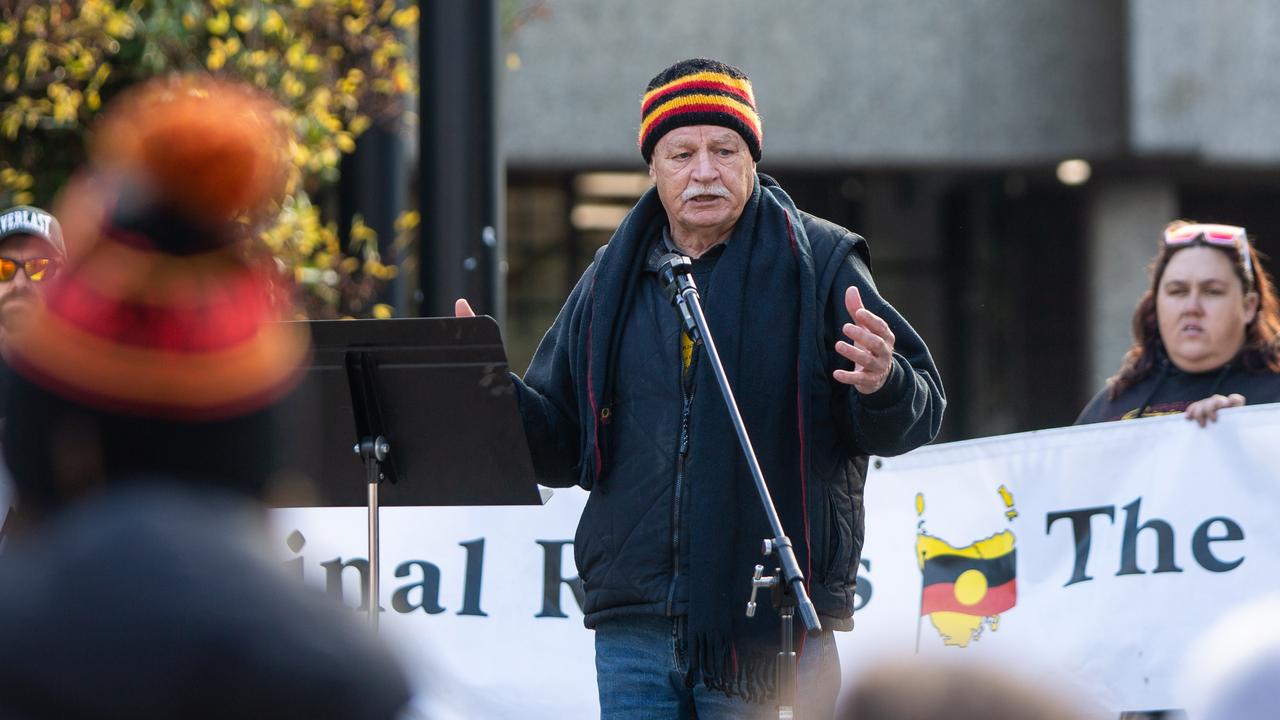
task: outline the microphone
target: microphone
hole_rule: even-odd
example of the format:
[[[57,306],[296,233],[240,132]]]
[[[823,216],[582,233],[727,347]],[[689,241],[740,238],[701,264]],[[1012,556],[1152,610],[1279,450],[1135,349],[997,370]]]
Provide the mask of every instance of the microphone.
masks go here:
[[[685,331],[695,344],[700,344],[702,340],[701,334],[685,293],[692,293],[696,298],[697,288],[691,273],[692,264],[689,258],[678,253],[668,253],[660,258],[658,273],[668,299],[678,311]]]

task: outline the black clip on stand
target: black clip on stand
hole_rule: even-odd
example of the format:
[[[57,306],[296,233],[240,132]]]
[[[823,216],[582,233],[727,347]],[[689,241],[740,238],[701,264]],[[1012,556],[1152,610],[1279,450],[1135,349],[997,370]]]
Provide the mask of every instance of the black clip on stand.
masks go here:
[[[752,594],[746,610],[748,618],[755,615],[757,590],[761,587],[773,587],[773,599],[781,617],[781,643],[777,678],[780,720],[793,720],[794,714],[797,667],[792,628],[795,607],[799,608],[802,621],[810,633],[821,632],[821,624],[804,585],[804,577],[799,568],[791,542],[784,532],[711,334],[707,325],[691,270],[691,260],[677,253],[669,253],[660,260],[659,275],[669,299],[679,311],[684,328],[694,343],[705,347],[769,523],[774,537],[763,540],[763,554],[776,556],[779,568],[772,577],[763,577],[764,566],[756,564],[752,582]]]
[[[370,626],[375,632],[378,628],[379,604],[379,505],[378,494],[379,484],[387,477],[382,468],[385,462],[391,468],[393,462],[375,382],[375,361],[371,354],[353,351],[346,354],[346,367],[359,440],[353,448],[365,467],[368,493],[368,609]],[[394,470],[391,474],[393,483],[399,475]]]

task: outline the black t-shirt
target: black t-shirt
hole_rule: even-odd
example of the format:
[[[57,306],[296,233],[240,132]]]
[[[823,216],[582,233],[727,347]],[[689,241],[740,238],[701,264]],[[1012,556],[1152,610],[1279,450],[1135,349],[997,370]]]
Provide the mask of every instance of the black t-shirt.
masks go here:
[[[1109,388],[1103,387],[1082,411],[1075,424],[1083,424],[1182,413],[1192,403],[1215,394],[1228,395],[1235,393],[1243,395],[1248,405],[1280,402],[1280,375],[1270,372],[1250,373],[1231,363],[1215,370],[1199,373],[1183,372],[1167,360],[1163,360],[1147,377],[1123,391],[1114,399],[1108,399]]]

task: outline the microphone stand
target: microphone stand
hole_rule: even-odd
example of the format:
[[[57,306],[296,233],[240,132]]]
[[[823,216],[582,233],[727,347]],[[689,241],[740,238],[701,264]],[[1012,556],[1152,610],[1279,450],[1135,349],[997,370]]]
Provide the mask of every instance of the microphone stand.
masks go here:
[[[790,540],[785,534],[712,336],[707,324],[693,277],[689,258],[676,253],[668,253],[660,259],[659,276],[669,299],[679,312],[685,330],[695,344],[701,344],[706,350],[773,535],[762,542],[764,556],[774,555],[778,563],[773,576],[763,576],[764,565],[756,565],[752,579],[752,594],[746,610],[748,618],[755,615],[757,591],[764,586],[773,589],[773,605],[779,608],[781,627],[781,646],[778,658],[778,702],[780,720],[793,720],[797,679],[797,658],[793,648],[792,627],[795,608],[799,608],[801,618],[810,634],[822,631],[819,618],[804,585],[804,576],[800,569]]]

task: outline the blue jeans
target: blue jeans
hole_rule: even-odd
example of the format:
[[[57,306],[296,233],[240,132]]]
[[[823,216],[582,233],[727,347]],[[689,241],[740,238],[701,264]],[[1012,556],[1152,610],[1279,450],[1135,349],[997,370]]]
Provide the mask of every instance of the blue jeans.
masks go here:
[[[708,689],[700,682],[687,688],[688,664],[684,617],[629,616],[604,620],[595,627],[596,666],[602,720],[728,720],[778,718],[778,710],[774,704],[755,704]],[[826,631],[817,637],[806,638],[798,669],[797,705],[796,720],[831,720],[840,685],[841,672],[833,632]]]

